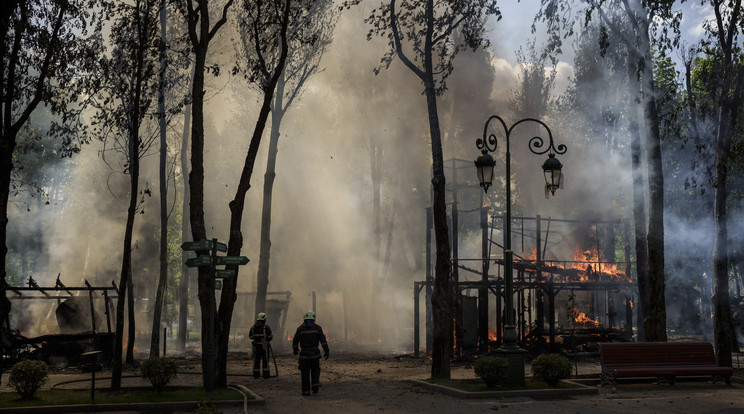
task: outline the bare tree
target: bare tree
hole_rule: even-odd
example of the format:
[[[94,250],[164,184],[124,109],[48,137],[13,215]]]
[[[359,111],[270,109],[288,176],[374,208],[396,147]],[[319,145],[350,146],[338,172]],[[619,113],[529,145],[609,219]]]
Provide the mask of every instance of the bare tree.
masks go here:
[[[193,70],[191,112],[191,170],[189,174],[189,217],[193,240],[207,239],[206,227],[204,219],[204,96],[206,61],[210,43],[219,30],[227,21],[227,14],[234,0],[228,0],[223,5],[220,18],[211,27],[210,20],[210,0],[179,0],[180,9],[188,24],[188,36],[194,57]],[[211,270],[207,267],[198,267],[198,293],[201,309],[202,330],[201,328],[202,349],[207,350],[211,339],[207,332],[210,320],[210,305],[214,300],[212,279]],[[205,387],[213,385],[214,372],[208,371],[211,366],[209,352],[202,352],[203,380]],[[207,252],[196,252],[202,254]]]
[[[491,15],[501,16],[494,0],[483,0],[466,2],[445,0],[385,0],[380,7],[375,9],[365,21],[371,26],[368,37],[379,36],[389,39],[389,49],[382,59],[383,66],[388,67],[396,57],[422,82],[427,105],[432,156],[432,171],[433,211],[436,245],[435,285],[432,297],[433,321],[432,378],[450,378],[449,354],[452,348],[452,315],[450,279],[451,265],[446,205],[444,162],[437,99],[446,89],[446,80],[453,70],[453,61],[458,52],[465,48],[476,49],[488,43],[483,37],[486,18]],[[346,3],[347,7],[360,1]],[[454,36],[457,30],[462,36]]]
[[[159,54],[158,85],[158,98],[157,116],[159,132],[159,196],[160,206],[159,275],[153,312],[152,331],[150,345],[150,357],[159,356],[161,318],[165,303],[168,275],[168,235],[168,225],[170,214],[168,204],[169,182],[172,177],[175,185],[175,173],[176,157],[169,158],[168,130],[175,116],[180,116],[190,94],[189,86],[191,78],[187,70],[191,64],[184,54],[179,52],[183,45],[182,25],[178,26],[166,0],[160,0],[159,9],[159,18],[160,38],[158,42]],[[180,148],[185,157],[188,141],[187,141]],[[178,192],[174,184],[174,200]],[[184,123],[188,124],[187,119],[190,114],[186,114]],[[182,272],[182,278],[187,279],[186,272]],[[187,125],[184,134],[188,135]],[[178,344],[185,344],[185,336],[183,341]],[[184,211],[189,211],[186,204]],[[187,299],[188,292],[184,295]]]
[[[11,304],[7,297],[6,286],[8,210],[11,176],[14,169],[13,159],[19,132],[40,105],[46,105],[53,114],[65,114],[65,125],[55,125],[51,132],[63,155],[70,156],[79,150],[77,146],[87,130],[81,123],[74,128],[69,125],[79,120],[79,107],[70,107],[81,95],[86,82],[93,79],[85,76],[84,64],[97,55],[101,48],[100,35],[100,16],[94,12],[99,9],[99,1],[89,0],[54,2],[7,0],[0,7],[0,128],[0,337],[9,329],[9,316]]]
[[[303,36],[303,32],[299,28],[298,22],[312,22],[303,20],[305,16],[311,14],[315,7],[324,3],[310,0],[262,0],[253,2],[243,1],[242,6],[241,31],[248,34],[249,43],[253,46],[253,54],[246,57],[248,62],[243,69],[246,77],[259,83],[262,94],[262,102],[241,173],[235,196],[228,204],[231,212],[228,255],[239,255],[243,244],[242,221],[245,201],[262,136],[271,110],[275,92],[286,68],[289,50],[289,44],[291,36]],[[223,286],[218,314],[218,362],[217,366],[218,384],[222,386],[226,385],[226,375],[227,353],[231,321],[236,299],[237,276],[233,279],[226,279]],[[298,28],[299,32],[290,31],[290,27]],[[236,67],[234,73],[240,72],[240,68]],[[233,266],[235,270],[237,275],[237,266]]]
[[[264,178],[263,199],[260,236],[260,246],[255,307],[255,314],[265,311],[269,277],[271,241],[271,219],[273,191],[281,125],[283,119],[290,107],[301,94],[302,89],[309,78],[319,70],[320,60],[331,42],[337,16],[332,7],[332,2],[327,0],[318,1],[304,14],[290,20],[287,34],[289,50],[285,67],[278,80],[271,104],[271,121],[267,164]],[[256,56],[256,48],[249,33],[241,31],[242,52],[247,56]],[[262,92],[267,92],[263,89],[270,85],[270,77],[275,73],[271,70],[266,72],[260,71],[255,72],[254,82]],[[282,51],[279,49],[265,51],[272,56],[265,59],[273,63]]]
[[[167,249],[168,241],[167,186],[167,138],[165,108],[165,74],[167,63],[165,52],[165,46],[167,39],[166,17],[167,13],[165,0],[160,0],[159,10],[160,18],[160,58],[158,94],[158,123],[160,140],[159,159],[159,183],[160,217],[159,265],[159,277],[157,287],[155,304],[153,310],[153,317],[151,334],[150,353],[151,358],[159,356],[160,331],[160,323],[168,273]]]
[[[182,179],[183,192],[181,237],[183,242],[189,241],[189,222],[186,218],[186,214],[189,210],[189,197],[188,162],[188,156],[189,132],[191,125],[191,104],[187,103],[184,109],[183,131],[181,135],[180,164]],[[177,347],[180,351],[184,351],[187,337],[188,325],[189,280],[188,276],[190,272],[184,261],[181,268],[181,275],[179,280],[178,295],[179,305]],[[190,92],[193,81],[193,66],[191,72],[188,82]]]
[[[115,389],[121,386],[123,328],[125,299],[129,299],[129,334],[127,344],[127,361],[133,360],[134,332],[132,274],[133,229],[136,215],[140,213],[145,194],[149,195],[150,190],[139,187],[140,160],[150,149],[155,140],[155,134],[143,127],[143,121],[149,114],[158,83],[156,65],[159,54],[157,43],[157,23],[158,13],[157,0],[136,0],[133,4],[117,3],[111,5],[111,14],[115,19],[112,24],[110,41],[111,49],[110,57],[100,57],[98,68],[101,74],[103,87],[92,104],[96,108],[91,123],[99,139],[122,156],[121,160],[110,160],[105,150],[101,152],[105,162],[113,169],[118,169],[129,176],[129,202],[127,211],[116,317],[116,331],[112,369],[111,387]],[[121,163],[114,167],[114,161]]]

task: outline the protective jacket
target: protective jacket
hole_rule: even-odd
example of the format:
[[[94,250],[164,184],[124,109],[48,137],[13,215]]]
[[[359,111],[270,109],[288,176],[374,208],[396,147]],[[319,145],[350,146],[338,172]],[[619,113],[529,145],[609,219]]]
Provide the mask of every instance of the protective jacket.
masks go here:
[[[270,343],[273,337],[270,327],[266,324],[264,320],[257,320],[255,324],[249,329],[249,337],[252,341],[253,355],[254,359],[253,372],[254,378],[258,378],[262,375],[265,379],[270,377],[269,359]]]
[[[270,342],[273,338],[272,332],[269,326],[265,324],[265,321],[256,321],[256,323],[250,328],[249,333],[249,338],[251,339],[253,347],[259,346],[263,347],[266,343]]]
[[[329,352],[329,348],[324,334],[321,327],[310,319],[306,319],[297,329],[293,339],[293,349],[295,354],[299,354],[299,359],[321,359],[321,353],[318,345],[322,346],[324,353],[327,359]]]

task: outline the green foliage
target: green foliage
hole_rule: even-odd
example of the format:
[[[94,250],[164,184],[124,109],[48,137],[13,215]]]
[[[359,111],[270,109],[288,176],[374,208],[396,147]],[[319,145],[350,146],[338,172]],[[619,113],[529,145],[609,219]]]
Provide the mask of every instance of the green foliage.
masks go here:
[[[177,367],[175,361],[165,358],[156,357],[146,360],[140,367],[140,373],[142,377],[150,381],[150,382],[158,393],[162,392],[169,382],[177,376]]]
[[[542,354],[533,360],[531,364],[531,369],[533,377],[546,383],[551,386],[555,386],[563,379],[569,378],[573,372],[573,367],[569,359],[559,354]]]
[[[14,387],[16,391],[20,394],[21,398],[27,399],[32,397],[36,392],[48,379],[48,367],[43,361],[29,360],[24,360],[15,364],[12,369],[9,378],[9,384]]]
[[[217,408],[212,401],[200,401],[197,408],[197,412],[200,414],[222,414],[222,411]]]
[[[508,363],[505,359],[491,356],[487,356],[477,360],[474,366],[474,371],[476,375],[483,380],[487,387],[493,388],[497,385],[504,385],[507,375]]]
[[[365,20],[370,27],[366,38],[380,37],[388,41],[388,50],[382,58],[378,67],[373,70],[378,75],[382,69],[387,69],[394,59],[398,58],[423,81],[429,75],[434,83],[432,86],[439,96],[447,89],[445,82],[454,69],[453,61],[456,55],[463,50],[476,50],[489,44],[486,34],[486,21],[492,16],[499,20],[502,15],[495,0],[436,2],[436,6],[424,0],[403,0],[396,2],[385,0],[379,8],[375,8]],[[424,62],[427,55],[433,58],[433,67],[428,68],[418,62]],[[361,2],[361,0],[346,0],[343,7],[348,7]],[[432,16],[428,19],[425,11],[430,5]],[[434,33],[433,39],[427,40],[427,33]]]

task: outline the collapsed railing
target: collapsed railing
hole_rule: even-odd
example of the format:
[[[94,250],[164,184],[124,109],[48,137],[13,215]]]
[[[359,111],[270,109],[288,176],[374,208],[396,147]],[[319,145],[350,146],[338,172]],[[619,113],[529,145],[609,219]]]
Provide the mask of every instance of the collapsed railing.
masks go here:
[[[85,286],[67,286],[62,282],[59,273],[54,286],[40,286],[31,276],[24,287],[9,286],[4,280],[6,291],[13,293],[8,295],[10,301],[57,300],[55,315],[61,332],[57,334],[49,334],[33,337],[25,337],[20,329],[11,329],[9,318],[5,320],[1,329],[4,343],[2,358],[4,362],[13,362],[23,356],[48,361],[55,357],[61,357],[72,363],[80,362],[82,353],[93,349],[102,351],[101,362],[109,362],[113,355],[113,334],[111,326],[111,311],[114,307],[111,301],[118,297],[118,288],[113,281],[111,287],[92,286],[88,281],[84,280]],[[106,331],[101,333],[95,303],[97,299],[103,299],[104,312],[106,321]],[[88,299],[86,305],[83,294],[77,292],[87,292]],[[50,307],[47,319],[52,315]],[[89,323],[84,321],[89,318]]]

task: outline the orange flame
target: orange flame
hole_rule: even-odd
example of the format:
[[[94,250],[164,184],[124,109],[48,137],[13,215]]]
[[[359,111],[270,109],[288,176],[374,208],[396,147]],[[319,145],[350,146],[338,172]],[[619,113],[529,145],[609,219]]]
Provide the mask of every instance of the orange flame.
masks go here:
[[[624,281],[628,279],[622,270],[618,269],[618,264],[603,262],[596,248],[596,246],[588,249],[582,250],[578,248],[573,252],[573,261],[569,267],[575,269],[585,271],[580,276],[580,281],[588,281],[590,275],[602,277],[607,277],[617,281]]]
[[[600,323],[597,321],[588,317],[585,313],[581,312],[576,308],[574,307],[571,312],[574,319],[574,322],[583,325],[589,325],[595,327],[599,327]]]

